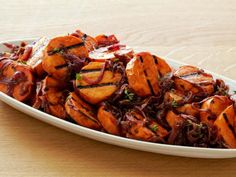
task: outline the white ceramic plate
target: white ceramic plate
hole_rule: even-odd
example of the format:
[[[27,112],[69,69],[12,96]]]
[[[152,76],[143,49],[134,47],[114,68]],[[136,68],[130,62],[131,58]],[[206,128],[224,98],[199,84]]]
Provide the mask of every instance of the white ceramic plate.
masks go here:
[[[82,136],[83,136],[99,141],[128,148],[150,152],[171,155],[190,157],[203,158],[229,158],[236,157],[236,149],[218,149],[206,148],[186,147],[182,146],[170,145],[155,143],[141,141],[120,137],[97,131],[80,126],[57,118],[53,116],[33,108],[12,98],[1,92],[0,93],[0,100],[1,100],[14,108],[23,112],[39,120],[43,121],[60,128]],[[231,90],[236,90],[236,81],[230,79],[223,76],[218,75],[214,73],[209,72],[216,78],[221,78],[230,86]],[[168,63],[175,68],[185,64],[168,59]],[[22,41],[31,42],[34,40],[17,40],[13,41],[6,41],[14,44],[18,44]],[[0,42],[0,52],[7,50]]]

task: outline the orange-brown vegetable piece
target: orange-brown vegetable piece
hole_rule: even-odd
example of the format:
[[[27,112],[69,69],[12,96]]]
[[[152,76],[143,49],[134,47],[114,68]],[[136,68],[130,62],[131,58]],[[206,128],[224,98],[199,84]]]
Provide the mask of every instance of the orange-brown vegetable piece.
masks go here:
[[[103,105],[99,107],[97,117],[104,129],[109,133],[116,135],[120,135],[120,131],[119,120],[114,116],[116,115],[113,115],[110,109],[107,109],[105,105]]]
[[[207,96],[213,93],[214,89],[214,81],[212,75],[206,73],[202,70],[196,67],[186,65],[188,66],[183,66],[178,69],[174,72],[174,81],[176,89],[182,91],[186,93],[190,92],[194,95],[201,96]]]
[[[82,39],[76,37],[69,35],[71,36],[66,36],[58,37],[51,39],[46,48],[44,51],[44,58],[42,64],[44,70],[50,75],[57,79],[64,80],[68,77],[70,72],[68,66],[68,64],[65,58],[65,56],[63,56],[63,52],[74,56],[80,58],[87,58],[88,56],[88,52],[86,48]]]
[[[62,82],[64,81],[55,80],[57,79],[50,77],[52,76],[46,76],[44,80],[37,84],[37,88],[36,93],[34,100],[33,105],[34,108],[39,109],[41,108],[46,112],[59,118],[64,119],[66,118],[66,113],[64,105],[65,101],[65,95],[63,91],[64,87],[65,87],[65,83]]]
[[[26,101],[30,96],[31,95],[34,84],[34,79],[33,77],[31,68],[28,66],[9,59],[3,59],[1,60],[0,61],[0,91],[1,91],[16,99],[20,101]]]
[[[216,119],[226,108],[232,104],[232,102],[229,98],[225,96],[220,96],[216,95],[211,97],[210,97],[206,99],[203,103],[201,107],[200,114],[200,118],[202,122],[206,123],[213,124]]]
[[[72,92],[67,99],[65,106],[67,114],[76,122],[80,125],[93,129],[101,129],[101,126],[98,120],[97,119],[95,114],[93,110],[88,104],[83,101],[73,92]]]
[[[107,36],[107,35],[102,34],[95,37],[96,42],[97,40],[98,47],[103,47],[111,45],[116,44],[119,42],[116,37],[115,35],[111,35]]]
[[[169,65],[162,59],[147,52],[143,52],[135,55],[135,56],[127,65],[126,69],[126,73],[130,87],[134,90],[137,95],[142,96],[158,95],[160,93],[160,89],[159,82],[162,77],[171,72],[171,69]]]
[[[125,136],[129,138],[137,139],[147,141],[159,142],[163,140],[162,139],[168,135],[168,132],[161,126],[157,123],[153,121],[154,122],[147,122],[143,116],[135,111],[131,111],[131,112],[126,113],[126,118],[122,123],[123,130],[125,130]]]
[[[232,104],[231,106],[229,106],[219,115],[214,123],[218,130],[218,134],[219,138],[223,138],[224,141],[226,145],[230,148],[236,148],[236,138],[235,127],[236,117],[235,112]]]
[[[118,84],[122,77],[120,73],[116,72],[113,73],[112,71],[105,69],[104,73],[102,73],[102,69],[105,65],[105,63],[103,62],[90,62],[90,63],[82,68],[80,73],[78,74],[77,75],[76,84],[77,87],[81,97],[88,102],[94,104],[96,104],[100,102],[109,98],[118,88],[117,84]],[[97,80],[98,78],[100,81],[96,83],[92,82]]]
[[[86,47],[89,52],[92,51],[98,47],[97,41],[95,40],[96,39],[84,33],[79,30],[76,30],[75,32],[70,35],[80,38],[84,41]]]

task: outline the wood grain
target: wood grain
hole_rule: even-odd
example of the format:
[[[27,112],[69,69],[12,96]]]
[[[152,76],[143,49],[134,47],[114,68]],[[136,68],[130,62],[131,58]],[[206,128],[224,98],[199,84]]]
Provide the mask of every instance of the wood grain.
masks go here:
[[[92,0],[88,1],[84,0],[43,0],[39,1],[21,0],[0,0],[0,20],[1,24],[0,31],[0,40],[6,40],[26,38],[34,38],[42,36],[54,36],[71,32],[78,28],[92,35],[103,33],[115,33],[123,43],[133,46],[137,49],[150,51],[162,56],[193,64],[229,77],[236,80],[236,1],[232,0],[181,1],[173,0],[158,1],[154,0],[143,1],[133,0],[102,0],[98,1]],[[236,159],[214,160],[184,158],[167,156],[122,148],[98,142],[69,133],[36,120],[0,102],[0,176],[98,176],[158,176],[162,177],[213,176],[220,177],[224,176],[231,177],[235,176],[236,170]]]

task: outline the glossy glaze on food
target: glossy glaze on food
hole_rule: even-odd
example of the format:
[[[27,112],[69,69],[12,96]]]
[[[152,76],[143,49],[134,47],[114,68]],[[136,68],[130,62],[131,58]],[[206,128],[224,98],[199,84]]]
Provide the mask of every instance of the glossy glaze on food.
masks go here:
[[[173,68],[162,58],[148,52],[141,52],[137,53],[131,48],[121,44],[115,36],[100,35],[93,37],[77,30],[74,33],[49,39],[43,37],[31,44],[22,43],[18,46],[6,43],[4,45],[11,50],[0,54],[0,90],[10,96],[35,108],[70,122],[86,127],[118,136],[156,143],[161,143],[188,146],[216,148],[236,148],[236,112],[235,101],[223,81],[218,79],[214,80],[212,75],[199,68],[189,65]]]

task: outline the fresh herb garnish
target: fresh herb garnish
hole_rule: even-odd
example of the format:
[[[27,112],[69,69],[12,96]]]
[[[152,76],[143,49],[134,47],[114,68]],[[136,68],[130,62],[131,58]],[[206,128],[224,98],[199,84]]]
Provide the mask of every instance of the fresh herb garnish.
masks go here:
[[[119,62],[119,60],[120,59],[116,58],[112,61],[117,62]]]
[[[131,101],[134,99],[134,93],[131,92],[127,89],[124,90],[125,97]]]
[[[82,77],[80,73],[76,73],[76,80],[82,80]]]
[[[236,94],[236,90],[234,90],[233,93]]]
[[[172,102],[172,107],[176,108],[177,106],[178,108],[178,103],[174,100]]]
[[[156,132],[158,130],[158,126],[159,125],[155,124],[154,125],[150,127],[153,132]]]
[[[18,61],[18,63],[25,64],[26,66],[27,62],[25,61]]]

